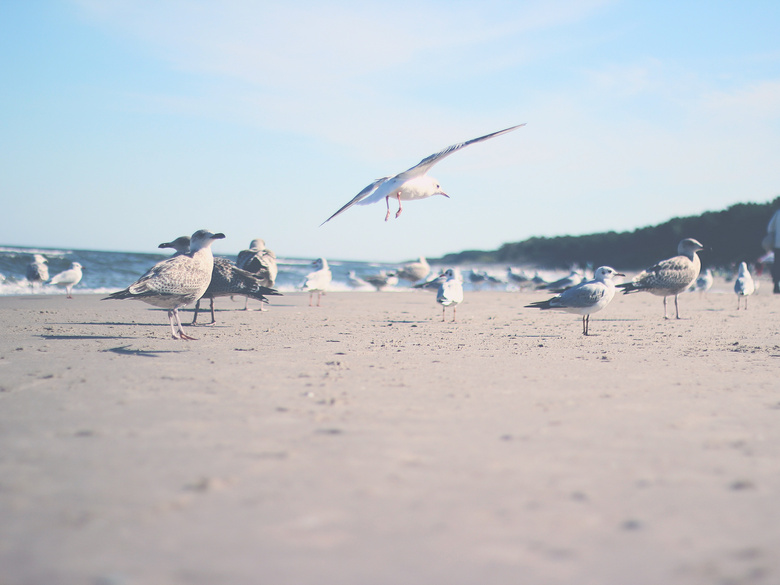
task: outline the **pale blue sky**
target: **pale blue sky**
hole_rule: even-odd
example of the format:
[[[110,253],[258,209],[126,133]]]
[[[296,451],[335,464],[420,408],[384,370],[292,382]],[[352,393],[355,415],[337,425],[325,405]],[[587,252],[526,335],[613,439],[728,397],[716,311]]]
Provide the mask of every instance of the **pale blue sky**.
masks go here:
[[[149,0],[0,0],[0,244],[137,251],[155,250],[156,244],[204,227],[227,234],[214,248],[219,253],[237,252],[258,236],[281,256],[396,261],[469,249],[490,249],[529,237],[627,230],[744,201],[768,202],[780,193],[780,4],[776,2],[502,1],[280,2]],[[526,128],[457,152],[430,171],[450,195],[406,204],[401,218],[384,223],[384,204],[353,208],[322,227],[318,225],[375,178],[399,172],[445,146],[523,122]]]

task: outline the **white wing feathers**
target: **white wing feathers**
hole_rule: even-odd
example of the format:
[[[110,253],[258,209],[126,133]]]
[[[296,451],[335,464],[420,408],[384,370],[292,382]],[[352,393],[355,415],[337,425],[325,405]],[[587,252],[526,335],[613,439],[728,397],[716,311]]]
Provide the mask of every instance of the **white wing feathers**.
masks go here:
[[[405,171],[395,177],[404,180],[426,174],[430,168],[443,159],[457,151],[470,145],[496,137],[505,134],[527,124],[523,123],[503,130],[492,133],[460,143],[449,146],[441,151],[425,158],[416,165]]]

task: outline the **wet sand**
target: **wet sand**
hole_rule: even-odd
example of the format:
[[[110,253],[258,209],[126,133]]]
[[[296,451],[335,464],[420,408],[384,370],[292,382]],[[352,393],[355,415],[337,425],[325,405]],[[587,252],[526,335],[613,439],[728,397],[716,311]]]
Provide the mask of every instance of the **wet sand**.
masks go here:
[[[471,292],[458,310],[459,323],[443,323],[433,294],[422,292],[328,293],[321,308],[309,308],[306,293],[274,298],[269,312],[239,311],[244,302],[218,299],[217,325],[187,328],[198,341],[172,341],[166,313],[134,301],[101,301],[93,295],[0,298],[0,584],[281,584],[312,585],[524,583],[618,585],[780,583],[780,299],[765,282],[746,310],[737,311],[734,294],[682,295],[680,320],[663,321],[662,299],[644,294],[620,295],[590,322],[591,337],[582,336],[579,316],[522,308],[545,293]]]

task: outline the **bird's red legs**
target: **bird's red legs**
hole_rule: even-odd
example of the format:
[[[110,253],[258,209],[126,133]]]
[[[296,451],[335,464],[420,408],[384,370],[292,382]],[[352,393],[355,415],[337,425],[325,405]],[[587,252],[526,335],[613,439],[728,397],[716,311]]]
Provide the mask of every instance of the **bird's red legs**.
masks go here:
[[[402,211],[401,198],[400,200],[401,192],[399,191],[395,196],[397,199],[399,206],[398,210],[395,215],[396,219],[401,213]],[[389,199],[391,195],[387,195],[385,199],[386,199],[387,210],[386,214],[385,221],[389,221],[390,214]]]

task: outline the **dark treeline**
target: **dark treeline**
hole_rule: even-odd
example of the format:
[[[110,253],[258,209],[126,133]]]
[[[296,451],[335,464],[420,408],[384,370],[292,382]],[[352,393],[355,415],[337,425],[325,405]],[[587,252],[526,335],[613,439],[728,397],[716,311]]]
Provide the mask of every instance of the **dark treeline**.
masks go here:
[[[620,269],[634,270],[646,267],[658,260],[675,255],[680,240],[689,236],[698,240],[708,248],[700,254],[704,266],[726,267],[742,261],[753,262],[764,253],[761,242],[772,214],[780,205],[780,196],[773,201],[763,204],[752,203],[736,204],[722,211],[708,212],[698,216],[675,218],[656,226],[646,227],[629,232],[609,232],[579,236],[533,237],[521,242],[504,244],[496,251],[466,251],[446,255],[435,262],[447,264],[482,263],[501,263],[509,265],[528,265],[551,268],[567,268],[573,265],[607,265]]]

